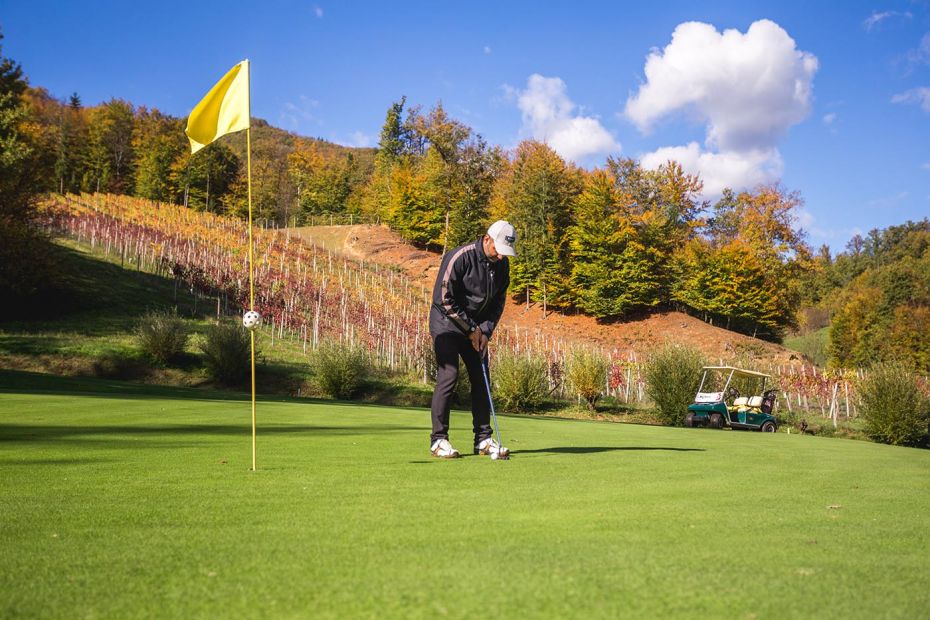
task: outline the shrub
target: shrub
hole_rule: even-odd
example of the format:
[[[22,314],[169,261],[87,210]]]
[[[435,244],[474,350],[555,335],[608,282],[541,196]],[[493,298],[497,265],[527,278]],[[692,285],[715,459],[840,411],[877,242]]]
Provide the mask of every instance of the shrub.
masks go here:
[[[596,410],[595,404],[606,389],[608,363],[606,358],[593,352],[582,350],[574,350],[568,359],[566,366],[566,377],[569,387],[574,391],[576,395],[583,399],[591,410]]]
[[[537,408],[548,393],[548,383],[546,374],[547,364],[545,359],[533,358],[523,355],[505,354],[494,358],[493,368],[494,398],[505,410],[525,411]]]
[[[930,424],[930,399],[920,391],[917,378],[907,367],[897,364],[880,364],[873,367],[860,384],[859,391],[862,404],[861,410],[865,423],[865,433],[875,441],[895,445],[911,446],[926,445],[928,440],[928,424]]]
[[[178,359],[184,354],[188,339],[188,334],[184,321],[173,312],[165,311],[151,311],[141,317],[136,328],[136,339],[143,353],[159,364],[165,364]]]
[[[242,327],[238,320],[213,323],[208,329],[200,346],[208,374],[214,381],[227,386],[238,386],[243,384],[250,378],[251,372],[250,347],[250,332]]]
[[[691,403],[699,383],[704,362],[700,353],[688,347],[677,345],[667,345],[656,352],[644,365],[644,376],[647,394],[655,403],[658,409],[660,419],[666,424],[681,425],[687,412],[687,407]]]
[[[319,386],[322,392],[333,398],[344,400],[351,398],[358,390],[368,373],[368,359],[365,351],[357,347],[334,342],[324,342],[318,348],[314,354],[312,362]]]

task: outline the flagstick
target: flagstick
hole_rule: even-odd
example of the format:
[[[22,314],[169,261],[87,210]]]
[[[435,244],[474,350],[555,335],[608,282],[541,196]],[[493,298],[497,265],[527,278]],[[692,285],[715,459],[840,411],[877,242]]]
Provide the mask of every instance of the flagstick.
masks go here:
[[[247,177],[248,199],[248,221],[249,243],[249,277],[250,299],[250,310],[254,310],[254,284],[252,220],[252,197],[251,174],[251,161],[250,128],[246,129],[247,142]],[[252,416],[252,471],[256,471],[256,388],[255,365],[255,331],[250,329],[251,353],[251,394]],[[248,108],[250,116],[250,86],[249,89],[249,103]]]

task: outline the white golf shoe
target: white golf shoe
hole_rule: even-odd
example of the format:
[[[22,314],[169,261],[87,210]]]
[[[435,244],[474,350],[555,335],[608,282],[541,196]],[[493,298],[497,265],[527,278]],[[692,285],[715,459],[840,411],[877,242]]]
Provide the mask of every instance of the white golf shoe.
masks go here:
[[[430,451],[432,456],[439,458],[451,459],[452,458],[458,458],[460,454],[451,444],[447,439],[438,439],[432,445]]]
[[[509,449],[500,445],[492,438],[488,438],[481,441],[474,449],[474,453],[480,455],[488,455],[492,457],[492,459],[506,459],[509,455]]]

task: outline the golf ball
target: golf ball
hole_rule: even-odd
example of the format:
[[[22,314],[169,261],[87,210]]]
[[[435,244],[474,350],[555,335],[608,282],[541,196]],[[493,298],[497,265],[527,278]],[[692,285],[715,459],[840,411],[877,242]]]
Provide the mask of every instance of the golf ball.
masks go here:
[[[491,459],[493,460],[497,460],[499,457],[497,453],[492,453],[491,455]]]

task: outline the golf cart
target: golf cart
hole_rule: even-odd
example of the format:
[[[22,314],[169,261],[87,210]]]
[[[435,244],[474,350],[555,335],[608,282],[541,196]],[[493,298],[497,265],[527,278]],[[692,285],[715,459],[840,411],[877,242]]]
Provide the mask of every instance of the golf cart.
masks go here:
[[[776,399],[776,389],[765,390],[766,381],[771,379],[770,375],[758,372],[726,366],[709,366],[703,368],[702,379],[693,403],[689,405],[685,421],[686,427],[700,427],[723,428],[727,426],[734,429],[756,430],[764,432],[776,432],[778,424],[773,412]]]

